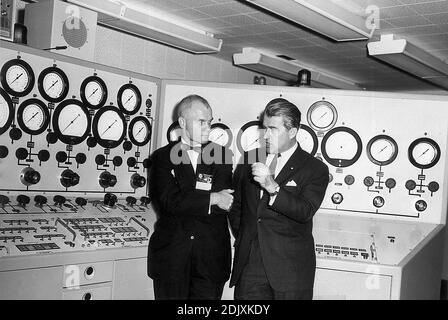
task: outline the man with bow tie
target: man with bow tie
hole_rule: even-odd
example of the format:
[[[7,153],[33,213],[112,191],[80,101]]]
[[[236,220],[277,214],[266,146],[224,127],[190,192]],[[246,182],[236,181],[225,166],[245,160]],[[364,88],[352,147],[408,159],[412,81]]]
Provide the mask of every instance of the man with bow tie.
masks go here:
[[[228,227],[228,213],[233,201],[231,186],[232,174],[232,154],[230,150],[209,141],[210,126],[212,121],[212,110],[207,100],[197,95],[190,95],[181,100],[176,106],[178,121],[182,131],[180,141],[170,143],[154,152],[152,159],[149,182],[151,196],[158,218],[149,242],[148,255],[148,275],[153,279],[155,299],[206,299],[215,300],[221,298],[224,285],[230,276],[231,256],[230,235]]]
[[[262,126],[267,149],[257,149],[244,154],[240,163],[235,170],[234,179],[235,199],[229,217],[235,238],[235,253],[230,286],[235,286],[234,297],[238,300],[266,300],[281,299],[285,300],[312,299],[316,261],[312,228],[312,218],[322,203],[329,180],[329,172],[327,166],[301,149],[296,139],[300,124],[301,113],[295,105],[284,99],[278,98],[268,103],[262,115]]]

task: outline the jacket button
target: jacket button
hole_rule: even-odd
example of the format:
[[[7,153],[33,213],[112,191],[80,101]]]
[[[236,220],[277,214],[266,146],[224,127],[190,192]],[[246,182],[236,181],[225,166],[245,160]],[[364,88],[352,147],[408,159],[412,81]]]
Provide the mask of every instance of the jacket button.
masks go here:
[[[258,218],[257,221],[257,223],[260,223],[261,222],[261,218]]]

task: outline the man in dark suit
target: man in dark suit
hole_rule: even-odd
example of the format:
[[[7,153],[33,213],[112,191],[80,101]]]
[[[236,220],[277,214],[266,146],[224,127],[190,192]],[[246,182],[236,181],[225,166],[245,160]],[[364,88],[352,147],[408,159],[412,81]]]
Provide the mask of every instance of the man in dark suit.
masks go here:
[[[235,286],[235,299],[285,299],[289,300],[302,299],[312,299],[316,261],[312,228],[312,218],[322,203],[329,180],[329,172],[327,166],[301,149],[296,140],[296,135],[299,128],[301,113],[295,105],[284,99],[278,98],[269,102],[262,115],[262,121],[267,149],[257,149],[243,155],[243,161],[238,165],[234,175],[234,203],[229,216],[233,232],[236,239],[234,261],[230,286]]]
[[[208,102],[200,96],[190,95],[181,100],[176,107],[179,125],[182,129],[180,141],[171,143],[155,151],[152,157],[152,164],[150,172],[150,192],[158,217],[154,232],[150,238],[148,252],[148,275],[153,279],[155,299],[221,299],[224,285],[230,275],[231,257],[230,238],[227,213],[233,202],[231,186],[232,176],[232,155],[230,150],[208,141],[213,112]]]

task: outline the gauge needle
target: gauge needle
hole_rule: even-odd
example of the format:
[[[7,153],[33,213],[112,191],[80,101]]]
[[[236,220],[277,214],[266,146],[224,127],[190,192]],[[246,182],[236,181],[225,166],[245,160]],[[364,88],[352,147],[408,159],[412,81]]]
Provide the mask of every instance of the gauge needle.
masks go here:
[[[124,104],[127,104],[133,97],[134,96],[130,96]]]
[[[98,91],[98,88],[97,88],[89,95],[88,99],[89,98]]]
[[[25,122],[27,123],[33,119],[39,112],[35,112],[37,113],[33,114],[34,115]]]
[[[139,135],[140,133],[144,128],[143,126],[137,133],[135,136]]]
[[[259,138],[258,138],[250,144],[247,146],[249,147],[253,145],[254,143],[258,142]]]
[[[425,154],[425,153],[429,151],[429,148],[425,150],[419,157],[419,158]]]
[[[11,83],[12,84],[13,83],[20,78],[23,74],[22,72],[21,74],[16,77]]]
[[[102,136],[118,121],[116,120],[111,124],[106,128],[106,130],[100,135]]]
[[[322,117],[326,116],[327,112],[325,112],[325,113],[321,115],[319,119],[324,118]]]
[[[385,150],[388,146],[386,146],[382,148],[378,153],[380,153]]]
[[[220,135],[215,139],[217,140],[223,136],[225,134],[221,133],[221,135]]]
[[[53,83],[47,90],[49,90],[59,81],[57,80],[54,82]]]
[[[78,114],[66,127],[62,130],[62,134],[68,127],[70,127],[78,117],[80,117],[80,114]]]

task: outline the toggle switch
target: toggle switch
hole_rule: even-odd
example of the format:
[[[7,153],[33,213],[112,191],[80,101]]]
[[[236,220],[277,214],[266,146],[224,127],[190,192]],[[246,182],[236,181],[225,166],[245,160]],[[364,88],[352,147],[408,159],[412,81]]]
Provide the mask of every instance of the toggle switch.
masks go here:
[[[40,195],[36,195],[34,198],[35,204],[37,207],[41,207],[45,204],[47,203],[47,198],[44,196]]]
[[[66,198],[63,196],[59,195],[55,195],[53,198],[53,200],[55,204],[56,205],[61,206],[66,202]]]
[[[150,198],[145,196],[143,196],[140,198],[141,204],[142,205],[144,205],[146,207],[150,202]]]
[[[131,207],[136,204],[137,200],[135,197],[130,196],[129,195],[126,199],[127,204],[131,206]]]
[[[22,195],[18,195],[16,199],[18,204],[23,207],[25,207],[28,203],[29,205],[30,199],[28,196],[24,195],[20,194]]]
[[[77,197],[75,200],[75,203],[80,206],[82,207],[86,205],[87,204],[87,200],[86,199],[81,197]]]

